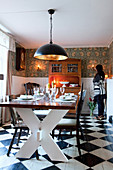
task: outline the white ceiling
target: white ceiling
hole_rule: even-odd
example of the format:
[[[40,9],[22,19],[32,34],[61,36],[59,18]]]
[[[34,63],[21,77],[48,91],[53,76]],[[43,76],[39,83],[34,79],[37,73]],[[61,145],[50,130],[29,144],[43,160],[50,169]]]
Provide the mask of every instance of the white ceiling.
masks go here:
[[[113,0],[0,0],[0,24],[1,24],[10,30],[11,34],[15,37],[18,42],[22,44],[26,48],[37,48],[44,44],[49,43],[50,30],[50,26],[48,9],[52,8],[57,10],[53,16],[53,42],[60,45],[64,47],[97,47],[108,46],[111,41],[112,41],[113,37]]]

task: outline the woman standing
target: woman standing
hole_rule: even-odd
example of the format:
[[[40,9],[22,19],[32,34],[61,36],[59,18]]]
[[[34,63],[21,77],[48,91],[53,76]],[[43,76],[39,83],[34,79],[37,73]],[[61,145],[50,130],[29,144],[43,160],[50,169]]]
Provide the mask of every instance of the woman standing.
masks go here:
[[[94,87],[94,101],[97,102],[98,106],[98,114],[97,119],[102,120],[100,119],[104,119],[104,100],[106,97],[104,85],[105,72],[104,74],[103,69],[102,64],[101,66],[100,64],[96,66],[97,73],[96,74],[94,77],[93,81]]]

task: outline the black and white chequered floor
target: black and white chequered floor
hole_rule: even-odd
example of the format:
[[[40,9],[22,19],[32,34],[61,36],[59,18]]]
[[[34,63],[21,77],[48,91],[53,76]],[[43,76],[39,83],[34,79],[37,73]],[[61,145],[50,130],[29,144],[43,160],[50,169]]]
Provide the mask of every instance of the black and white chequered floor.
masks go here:
[[[81,147],[82,157],[79,156],[78,151],[76,145],[76,141],[75,137],[70,137],[64,136],[63,139],[58,140],[56,137],[55,140],[64,153],[67,157],[68,158],[68,162],[64,163],[60,162],[51,161],[41,146],[40,146],[38,150],[39,152],[39,160],[36,159],[35,154],[29,159],[16,159],[15,156],[16,152],[17,154],[18,149],[12,149],[9,157],[7,157],[8,146],[9,146],[14,130],[12,129],[11,128],[10,124],[6,124],[5,126],[0,127],[0,169],[13,170],[19,169],[24,170],[30,169],[31,170],[84,170],[112,170],[113,168],[113,126],[106,120],[97,120],[93,118],[95,117],[86,116],[85,114],[81,116],[81,122],[83,129],[85,137],[84,141],[81,140]],[[20,141],[19,146],[21,147],[25,141]],[[24,138],[27,134],[24,132],[22,137]],[[15,144],[16,146],[16,142],[15,140]]]

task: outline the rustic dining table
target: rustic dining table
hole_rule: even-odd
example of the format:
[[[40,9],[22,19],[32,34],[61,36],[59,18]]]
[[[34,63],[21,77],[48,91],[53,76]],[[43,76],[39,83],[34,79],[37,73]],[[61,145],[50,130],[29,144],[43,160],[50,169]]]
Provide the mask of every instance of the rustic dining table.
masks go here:
[[[20,149],[15,156],[17,157],[15,158],[30,158],[39,146],[41,145],[52,161],[60,161],[67,162],[68,160],[67,158],[57,144],[52,137],[50,133],[55,127],[58,123],[66,114],[70,109],[74,110],[76,106],[76,100],[72,101],[74,102],[69,101],[65,102],[63,101],[57,102],[59,101],[51,101],[46,98],[43,98],[43,99],[32,101],[18,101],[18,100],[6,102],[2,102],[0,103],[0,107],[11,107],[15,108],[18,113],[21,117],[25,123],[29,128],[31,131],[31,135]],[[33,109],[51,109],[49,113],[47,115],[42,121],[37,117],[33,111]]]

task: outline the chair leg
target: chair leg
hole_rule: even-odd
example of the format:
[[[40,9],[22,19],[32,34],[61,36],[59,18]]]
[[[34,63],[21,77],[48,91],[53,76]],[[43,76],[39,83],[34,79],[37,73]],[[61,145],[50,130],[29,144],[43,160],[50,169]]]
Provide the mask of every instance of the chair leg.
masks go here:
[[[72,130],[70,130],[70,135],[72,135]]]
[[[80,143],[79,132],[79,128],[78,130],[77,128],[76,133],[77,144],[78,148],[79,156],[81,156]]]
[[[36,157],[36,159],[39,160],[38,150],[35,151]]]
[[[20,140],[21,132],[22,134],[22,130],[21,128],[18,136],[17,145],[18,146]]]
[[[27,134],[28,132],[27,137],[29,134],[29,128],[28,130]]]
[[[9,155],[9,154],[12,148],[13,143],[17,132],[17,129],[15,129],[15,131],[13,135],[13,137],[8,150],[7,155],[8,157]]]
[[[83,131],[81,126],[79,127],[80,129],[81,135],[81,139],[84,140],[84,136]]]
[[[62,129],[59,129],[58,141],[60,139],[61,135],[61,133]]]

